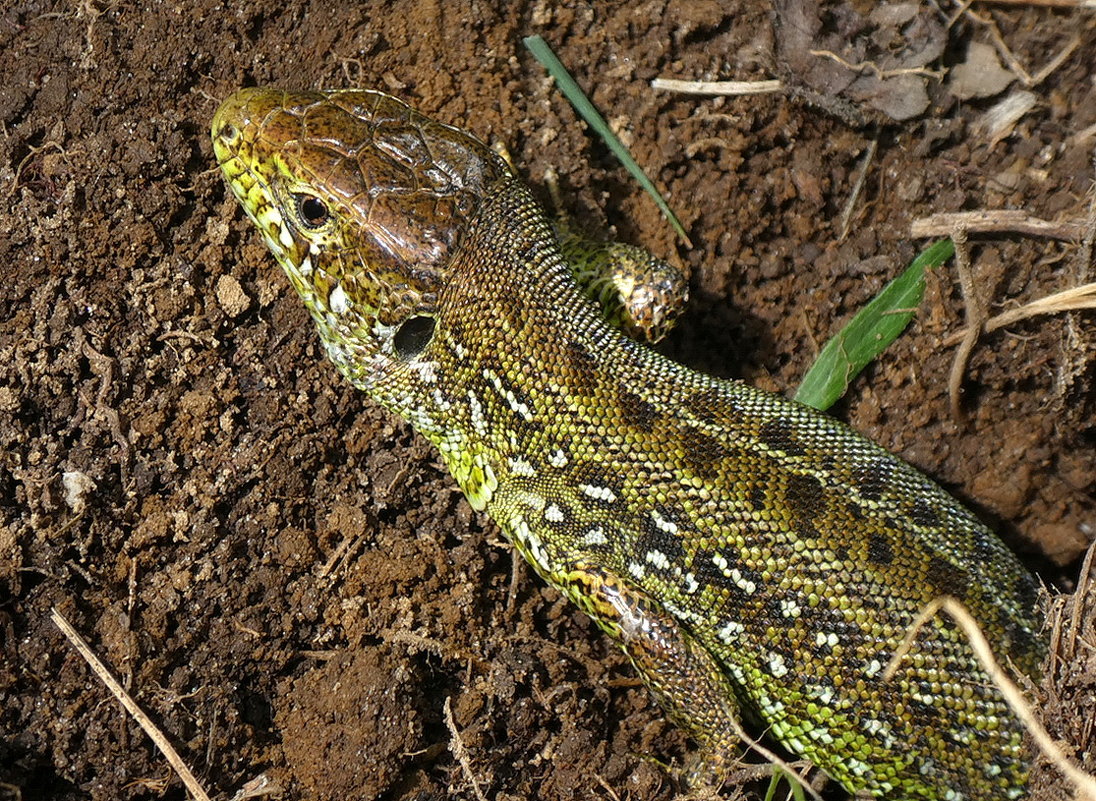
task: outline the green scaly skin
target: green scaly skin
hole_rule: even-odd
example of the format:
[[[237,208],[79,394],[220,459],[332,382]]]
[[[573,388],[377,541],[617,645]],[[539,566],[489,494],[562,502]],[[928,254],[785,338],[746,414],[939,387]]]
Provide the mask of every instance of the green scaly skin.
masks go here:
[[[214,148],[227,180],[310,311],[330,357],[345,376],[436,444],[472,506],[491,515],[538,574],[581,606],[619,645],[667,711],[701,746],[690,782],[717,785],[739,752],[735,721],[743,715],[853,791],[891,799],[1009,799],[1025,795],[1027,775],[1021,728],[953,623],[939,615],[924,627],[891,681],[881,675],[917,613],[939,595],[961,599],[980,623],[1001,660],[1035,679],[1046,647],[1039,633],[1036,583],[989,529],[922,474],[827,416],[776,395],[705,376],[670,361],[608,326],[576,284],[546,216],[505,162],[468,133],[427,119],[392,97],[371,91],[302,93],[250,88],[234,95],[217,111],[212,128]]]

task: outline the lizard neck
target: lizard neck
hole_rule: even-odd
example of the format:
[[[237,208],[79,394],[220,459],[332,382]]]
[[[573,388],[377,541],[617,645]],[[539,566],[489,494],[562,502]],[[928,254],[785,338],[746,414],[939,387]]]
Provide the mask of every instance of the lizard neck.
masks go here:
[[[483,510],[500,482],[512,471],[528,472],[529,456],[549,447],[558,439],[560,408],[573,392],[575,365],[568,363],[568,352],[580,359],[597,352],[604,358],[621,349],[640,348],[602,320],[594,304],[580,293],[540,208],[522,182],[507,178],[500,181],[496,192],[488,194],[447,268],[429,343],[411,358],[396,357],[391,347],[369,352],[354,347],[354,338],[323,336],[330,358],[350,381],[391,411],[403,417],[438,448],[475,509]],[[395,331],[372,331],[374,340],[392,340]],[[596,370],[592,363],[577,365],[593,381]]]

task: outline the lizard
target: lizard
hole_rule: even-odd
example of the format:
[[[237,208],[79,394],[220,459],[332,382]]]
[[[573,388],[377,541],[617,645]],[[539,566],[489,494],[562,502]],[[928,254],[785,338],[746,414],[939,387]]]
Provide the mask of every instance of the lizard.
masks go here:
[[[211,121],[214,155],[232,191],[310,312],[327,355],[344,377],[433,442],[473,509],[489,515],[537,574],[580,607],[622,649],[655,699],[698,746],[683,778],[690,787],[718,787],[741,753],[740,720],[748,720],[852,792],[888,799],[1015,799],[1025,796],[1029,768],[1021,726],[952,620],[936,616],[922,628],[891,679],[883,672],[920,610],[942,595],[961,600],[987,634],[1000,661],[1036,681],[1047,645],[1040,629],[1038,584],[990,528],[930,479],[842,423],[818,411],[739,381],[713,378],[676,363],[606,322],[603,310],[578,283],[550,219],[511,165],[469,132],[428,118],[389,94],[369,90],[301,91],[248,87],[226,98]],[[674,314],[659,311],[656,332]]]

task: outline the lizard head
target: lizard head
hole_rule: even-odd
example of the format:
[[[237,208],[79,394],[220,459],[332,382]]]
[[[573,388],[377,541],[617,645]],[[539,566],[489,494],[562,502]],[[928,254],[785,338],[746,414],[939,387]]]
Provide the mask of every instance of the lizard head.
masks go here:
[[[332,359],[356,383],[369,383],[367,364],[375,367],[416,357],[432,336],[439,293],[445,285],[448,265],[463,233],[494,184],[511,173],[505,162],[484,144],[460,130],[426,118],[395,98],[375,91],[288,92],[264,87],[237,91],[222,104],[212,120],[212,146],[226,180],[311,313]]]

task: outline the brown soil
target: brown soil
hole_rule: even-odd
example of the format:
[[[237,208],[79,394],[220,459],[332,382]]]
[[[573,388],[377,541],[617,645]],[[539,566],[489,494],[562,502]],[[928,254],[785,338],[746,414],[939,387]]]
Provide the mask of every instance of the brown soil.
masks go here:
[[[558,167],[577,217],[689,264],[695,301],[664,350],[694,367],[784,391],[794,388],[822,342],[920,250],[909,222],[936,211],[1014,208],[1045,219],[1085,218],[1096,117],[1094,17],[1037,7],[977,8],[1033,74],[1081,32],[1083,44],[1034,89],[1036,107],[994,144],[973,123],[1003,96],[960,102],[931,80],[929,110],[899,125],[852,98],[870,124],[850,126],[822,91],[718,101],[651,91],[652,77],[796,80],[795,57],[777,55],[781,29],[762,5],[698,1],[556,5],[538,0],[502,11],[485,2],[239,3],[16,3],[0,13],[4,79],[0,89],[0,262],[7,266],[0,306],[0,799],[185,798],[176,776],[49,621],[51,606],[65,612],[165,732],[207,787],[228,796],[264,772],[283,798],[475,798],[470,775],[490,799],[673,798],[664,763],[681,763],[689,746],[655,709],[620,657],[577,610],[517,566],[493,524],[469,509],[427,444],[341,381],[323,358],[306,314],[214,171],[207,127],[218,100],[243,84],[380,87],[489,141],[503,140],[542,198],[544,169]],[[952,422],[946,388],[954,349],[941,344],[965,317],[954,269],[934,274],[917,322],[857,380],[837,415],[934,476],[986,515],[1050,585],[1069,589],[1096,518],[1096,412],[1092,315],[1040,317],[980,339],[964,381],[967,425]],[[1077,245],[1008,235],[976,239],[975,278],[994,312],[1085,281]],[[686,252],[643,194],[585,130],[519,41],[531,32],[544,35],[665,191],[697,246]],[[991,42],[988,28],[963,15],[948,33],[944,64],[960,61],[970,41]],[[879,140],[847,238],[840,238],[840,217],[871,139]],[[447,704],[468,768],[453,755]]]

